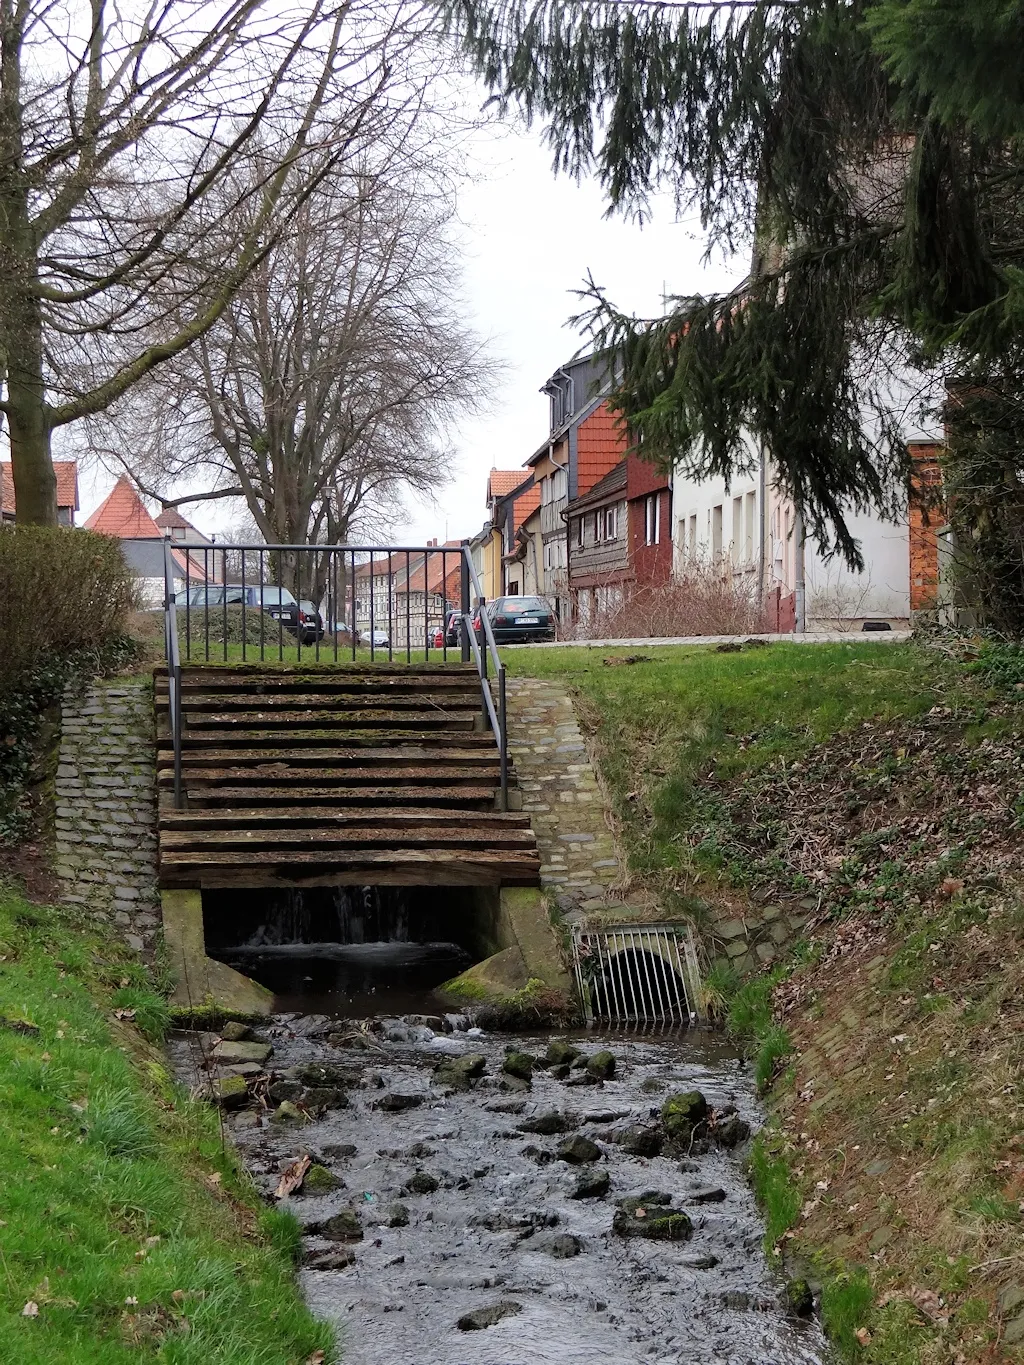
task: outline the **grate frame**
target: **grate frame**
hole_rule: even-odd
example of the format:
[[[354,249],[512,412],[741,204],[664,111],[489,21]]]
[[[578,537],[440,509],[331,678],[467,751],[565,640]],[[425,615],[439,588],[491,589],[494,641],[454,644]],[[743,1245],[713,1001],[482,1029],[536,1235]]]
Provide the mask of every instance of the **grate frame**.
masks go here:
[[[700,974],[691,926],[684,923],[633,924],[590,929],[574,926],[572,936],[574,974],[586,1022],[677,1025],[697,1023]],[[630,951],[642,966],[642,972],[631,975],[622,972],[621,956]],[[593,986],[598,979],[608,984],[605,991],[595,992]],[[657,965],[660,961],[671,969],[671,975]]]

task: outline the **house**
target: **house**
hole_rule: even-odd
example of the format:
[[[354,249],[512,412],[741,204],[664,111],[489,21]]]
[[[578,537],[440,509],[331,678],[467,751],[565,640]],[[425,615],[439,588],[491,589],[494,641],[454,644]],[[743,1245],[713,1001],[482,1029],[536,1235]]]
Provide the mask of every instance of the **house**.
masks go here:
[[[938,581],[938,544],[935,525],[930,522],[916,489],[937,478],[938,445],[932,440],[908,441],[914,470],[906,517],[894,523],[871,511],[848,514],[847,525],[860,544],[865,566],[861,573],[850,569],[839,557],[827,558],[811,540],[805,540],[795,504],[779,488],[769,461],[752,455],[747,472],[727,487],[721,479],[695,480],[677,470],[673,482],[673,552],[676,577],[682,577],[696,565],[717,566],[767,602],[770,615],[767,628],[784,633],[793,630],[861,629],[865,621],[885,623],[895,628],[906,627],[918,612],[934,608]]]
[[[159,531],[179,547],[202,547],[194,549],[185,548],[182,552],[187,556],[190,566],[190,574],[202,580],[225,581],[225,551],[212,548],[216,543],[187,520],[176,507],[164,507],[154,520]]]
[[[70,527],[74,525],[74,515],[80,507],[77,473],[77,460],[54,460],[53,464],[57,482],[58,524]],[[16,521],[16,501],[11,461],[0,462],[0,523],[12,523]]]
[[[164,547],[167,537],[146,508],[134,486],[125,476],[120,476],[107,497],[85,522],[85,528],[120,539],[130,572],[138,581],[143,606],[151,608],[163,604],[165,589],[165,570]],[[175,549],[171,554],[175,584],[183,587],[188,582],[203,582],[207,577],[200,558],[196,558],[194,553]]]
[[[427,543],[436,553],[398,551],[372,556],[356,566],[352,590],[345,594],[350,603],[349,619],[353,619],[357,633],[367,633],[371,630],[385,632],[394,647],[425,648],[429,633],[444,622],[446,611],[459,608],[461,597],[462,542],[453,540],[439,545],[436,539]]]
[[[577,619],[585,626],[598,613],[614,612],[631,592],[669,582],[672,572],[671,521],[671,494],[666,473],[632,453],[622,455],[616,464],[585,494],[569,501],[566,511],[569,528],[568,552],[569,560],[568,581]]]

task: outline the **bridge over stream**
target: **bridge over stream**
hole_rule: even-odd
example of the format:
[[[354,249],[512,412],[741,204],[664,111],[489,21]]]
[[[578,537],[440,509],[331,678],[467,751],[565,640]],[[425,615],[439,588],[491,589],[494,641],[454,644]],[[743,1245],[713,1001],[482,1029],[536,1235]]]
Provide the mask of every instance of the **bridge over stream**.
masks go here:
[[[484,602],[468,550],[450,547],[248,546],[191,549],[180,559],[168,542],[165,555],[165,664],[156,674],[158,869],[165,931],[179,965],[179,993],[190,1000],[231,997],[255,1008],[263,993],[206,953],[207,932],[221,893],[342,887],[476,888],[490,933],[475,935],[479,947],[522,950],[508,905],[516,904],[526,937],[552,939],[539,899],[541,861],[529,815],[523,812],[507,737],[504,670],[486,613],[472,614]],[[511,900],[503,894],[514,888],[535,893]]]

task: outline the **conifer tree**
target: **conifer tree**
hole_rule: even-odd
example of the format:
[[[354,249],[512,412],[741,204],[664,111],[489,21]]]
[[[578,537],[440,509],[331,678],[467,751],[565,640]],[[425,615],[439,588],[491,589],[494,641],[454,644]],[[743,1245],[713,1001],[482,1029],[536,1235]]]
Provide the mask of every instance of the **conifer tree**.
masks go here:
[[[514,104],[544,126],[560,172],[598,175],[612,208],[644,214],[651,191],[669,185],[683,208],[698,210],[713,245],[754,252],[752,274],[736,292],[722,296],[677,298],[663,318],[641,322],[622,313],[592,284],[583,318],[598,345],[614,349],[624,360],[614,399],[649,458],[682,462],[696,476],[733,476],[751,463],[752,437],[761,444],[818,541],[859,566],[859,547],[844,524],[847,511],[872,505],[894,511],[906,490],[906,451],[901,421],[915,373],[928,388],[952,375],[966,383],[1020,371],[1024,322],[1024,237],[1020,191],[1024,168],[1021,4],[1014,0],[814,0],[765,0],[650,4],[642,0],[450,0],[448,17],[500,106]]]

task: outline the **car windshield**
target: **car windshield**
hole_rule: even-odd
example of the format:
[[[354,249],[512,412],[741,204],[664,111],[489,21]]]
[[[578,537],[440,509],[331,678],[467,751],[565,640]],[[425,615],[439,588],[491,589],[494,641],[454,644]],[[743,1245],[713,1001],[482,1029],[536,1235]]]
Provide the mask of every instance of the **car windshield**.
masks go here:
[[[548,614],[550,609],[547,603],[538,597],[509,597],[500,599],[496,609],[504,613],[520,615],[537,613]]]
[[[262,601],[263,606],[294,605],[295,599],[288,589],[272,585],[265,585],[254,587],[255,598],[257,602]]]

